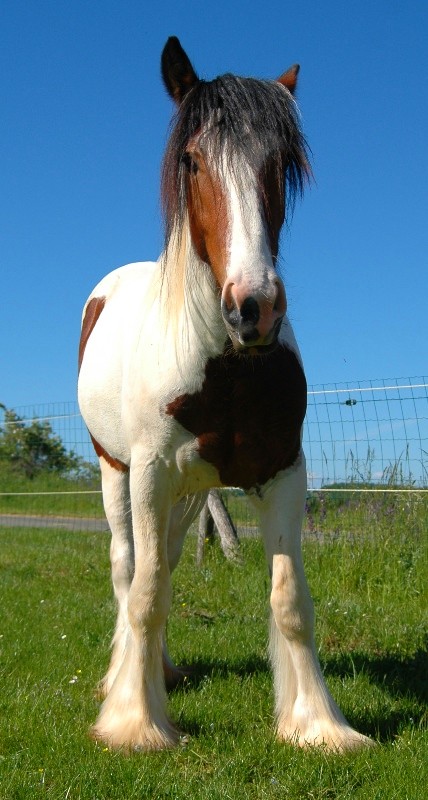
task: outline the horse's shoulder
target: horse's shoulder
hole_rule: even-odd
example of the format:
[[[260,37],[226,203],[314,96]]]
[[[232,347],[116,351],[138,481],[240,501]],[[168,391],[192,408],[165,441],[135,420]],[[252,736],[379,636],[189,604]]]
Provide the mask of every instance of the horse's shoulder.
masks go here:
[[[134,262],[115,269],[102,278],[95,287],[89,297],[85,309],[92,299],[103,297],[107,303],[115,294],[121,291],[132,291],[136,290],[149,281],[159,267],[158,262]]]
[[[79,371],[82,364],[87,344],[101,316],[104,319],[106,313],[104,309],[109,309],[107,325],[113,329],[111,311],[115,320],[121,326],[120,320],[129,313],[137,297],[144,297],[158,266],[157,262],[135,262],[120,267],[112,271],[102,278],[94,288],[85,304],[82,315],[81,334],[79,348]],[[104,337],[106,334],[106,329],[104,329]]]

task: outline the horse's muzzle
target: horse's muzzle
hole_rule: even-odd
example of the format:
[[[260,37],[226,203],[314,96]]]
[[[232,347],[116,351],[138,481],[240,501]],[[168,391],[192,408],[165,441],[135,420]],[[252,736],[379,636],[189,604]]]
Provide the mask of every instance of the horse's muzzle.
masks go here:
[[[236,284],[230,283],[223,288],[221,304],[221,310],[226,329],[235,350],[242,351],[257,347],[257,351],[266,352],[276,344],[284,315],[286,311],[286,297],[282,281],[276,279],[272,292],[261,292],[243,295]]]

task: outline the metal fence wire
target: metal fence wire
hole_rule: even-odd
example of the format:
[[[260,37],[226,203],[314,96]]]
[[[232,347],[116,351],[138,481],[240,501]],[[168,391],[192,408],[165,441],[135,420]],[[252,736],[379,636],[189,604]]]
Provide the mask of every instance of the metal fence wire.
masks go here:
[[[387,488],[426,488],[428,483],[428,385],[426,376],[407,379],[385,379],[347,384],[324,384],[310,387],[304,437],[304,444],[308,466],[309,488],[314,489],[327,488],[333,484],[338,484],[345,488],[350,485],[361,484],[366,487],[373,484]]]

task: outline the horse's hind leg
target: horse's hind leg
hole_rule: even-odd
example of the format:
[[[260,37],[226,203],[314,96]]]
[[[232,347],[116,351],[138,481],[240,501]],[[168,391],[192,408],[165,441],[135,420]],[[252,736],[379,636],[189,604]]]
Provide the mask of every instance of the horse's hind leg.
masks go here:
[[[373,742],[351,728],[329,693],[320,669],[314,642],[314,618],[313,605],[305,577],[301,553],[301,530],[306,493],[306,472],[303,454],[299,463],[282,474],[267,491],[264,500],[259,503],[261,526],[272,577],[271,605],[272,615],[270,642],[270,652],[274,675],[278,737],[301,746],[324,744],[328,749],[343,751],[356,748]]]
[[[178,564],[182,551],[185,535],[189,527],[193,521],[200,512],[206,500],[207,492],[202,492],[192,497],[186,497],[173,508],[171,512],[168,537],[168,562],[171,575]],[[164,634],[163,647],[163,665],[166,688],[170,690],[185,682],[191,676],[192,672],[189,668],[176,666],[171,659],[168,652],[166,638]]]
[[[112,653],[109,667],[105,676],[100,682],[98,689],[99,695],[104,698],[109,692],[123,661],[128,625],[128,615],[127,608],[129,591],[134,571],[134,550],[132,529],[131,506],[129,484],[129,472],[118,470],[101,457],[100,461],[104,508],[111,532],[111,540],[110,551],[112,582],[117,604],[117,617],[115,631],[112,642]]]

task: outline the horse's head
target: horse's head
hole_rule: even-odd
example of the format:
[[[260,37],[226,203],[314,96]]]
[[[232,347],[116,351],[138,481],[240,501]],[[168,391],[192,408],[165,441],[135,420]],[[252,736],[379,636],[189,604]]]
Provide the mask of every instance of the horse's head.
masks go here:
[[[279,236],[285,218],[286,206],[301,188],[309,170],[304,139],[300,130],[293,93],[297,82],[298,66],[293,66],[276,81],[263,81],[226,75],[209,82],[200,81],[177,38],[168,39],[162,55],[162,75],[168,91],[178,105],[177,118],[165,156],[163,175],[163,194],[168,233],[182,224],[187,213],[193,247],[200,260],[211,268],[221,295],[221,311],[227,332],[236,350],[247,352],[263,352],[275,345],[287,304],[284,285],[276,270]]]

